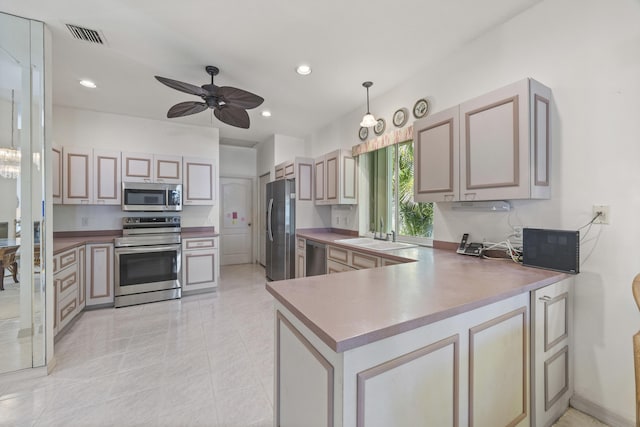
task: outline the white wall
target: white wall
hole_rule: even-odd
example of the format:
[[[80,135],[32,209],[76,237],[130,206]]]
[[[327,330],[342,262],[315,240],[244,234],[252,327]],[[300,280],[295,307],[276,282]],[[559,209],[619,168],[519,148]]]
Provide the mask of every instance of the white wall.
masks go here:
[[[575,395],[598,405],[622,422],[631,423],[635,418],[632,336],[640,327],[640,317],[631,295],[631,280],[640,270],[640,252],[636,247],[640,226],[637,213],[640,209],[640,169],[637,165],[640,157],[638,102],[640,96],[640,3],[636,0],[546,0],[505,24],[494,29],[428,69],[423,70],[391,92],[382,95],[372,92],[371,111],[391,124],[392,112],[401,107],[411,109],[416,99],[427,96],[434,112],[526,77],[533,77],[553,89],[552,199],[547,201],[518,201],[511,215],[452,212],[448,204],[438,204],[434,229],[437,240],[458,241],[464,232],[470,232],[473,239],[503,239],[511,232],[508,223],[549,228],[575,229],[591,220],[593,204],[611,205],[611,225],[594,227],[587,242],[582,245],[582,272],[576,277],[575,336]],[[350,148],[358,143],[357,130],[363,111],[359,109],[313,134],[310,139],[314,156],[338,147]]]
[[[256,177],[257,165],[257,153],[255,148],[249,148],[224,145],[220,145],[219,149],[220,165],[220,176],[233,177]]]
[[[274,160],[276,164],[291,160],[295,157],[304,157],[308,155],[307,145],[304,139],[287,136],[286,135],[276,134],[274,137]]]
[[[219,133],[217,128],[202,127],[163,121],[159,121],[99,112],[54,106],[53,133],[53,143],[63,146],[79,146],[130,152],[140,152],[210,158],[215,159],[216,171],[220,171],[219,158]],[[53,231],[106,230],[121,229],[121,217],[128,216],[122,212],[119,206],[86,206],[54,205],[53,216]],[[184,206],[182,215],[182,227],[205,226],[215,226],[216,231],[219,227],[219,205],[212,206]],[[87,225],[82,224],[83,217],[88,219]]]
[[[275,136],[273,136],[260,143],[256,146],[257,156],[257,177],[261,176],[267,173],[270,173],[270,180],[274,179],[275,173]]]

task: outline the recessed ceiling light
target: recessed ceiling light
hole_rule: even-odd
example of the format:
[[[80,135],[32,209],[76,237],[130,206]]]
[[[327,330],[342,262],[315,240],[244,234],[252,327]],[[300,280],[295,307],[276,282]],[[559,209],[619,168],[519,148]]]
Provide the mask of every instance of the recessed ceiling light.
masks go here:
[[[265,110],[261,112],[261,115],[264,117],[271,117],[271,112],[267,110]]]
[[[95,88],[97,87],[95,83],[93,81],[87,80],[81,80],[79,83],[83,86],[89,88]]]
[[[310,66],[306,64],[301,64],[296,68],[296,72],[300,75],[309,75],[312,71],[312,70]]]

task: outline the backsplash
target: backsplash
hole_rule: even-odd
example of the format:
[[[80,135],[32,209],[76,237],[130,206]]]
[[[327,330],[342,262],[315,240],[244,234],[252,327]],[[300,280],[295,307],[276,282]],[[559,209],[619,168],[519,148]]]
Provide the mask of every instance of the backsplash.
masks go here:
[[[113,230],[122,229],[122,218],[130,216],[165,216],[175,215],[176,213],[167,214],[154,212],[123,212],[120,206],[104,206],[90,205],[86,206],[78,205],[54,205],[53,210],[53,232],[68,231]],[[217,212],[212,206],[188,206],[183,208],[182,212],[177,214],[181,216],[182,227],[190,227],[213,226],[216,224],[214,216]]]

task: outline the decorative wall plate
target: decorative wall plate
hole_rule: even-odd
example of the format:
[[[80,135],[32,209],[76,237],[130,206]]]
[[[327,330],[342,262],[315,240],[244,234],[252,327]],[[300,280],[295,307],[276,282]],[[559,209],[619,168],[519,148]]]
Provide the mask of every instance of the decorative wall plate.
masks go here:
[[[413,108],[413,113],[414,117],[418,119],[423,117],[427,115],[429,109],[429,105],[427,100],[423,98],[424,99],[419,99],[415,104]]]
[[[368,128],[364,127],[360,127],[359,132],[359,136],[360,140],[364,141],[365,140],[368,138]]]
[[[399,108],[393,115],[393,119],[392,119],[394,126],[399,127],[401,127],[405,125],[408,120],[408,112],[406,108]]]
[[[384,119],[380,118],[379,118],[376,123],[373,129],[376,135],[381,135],[384,131],[386,127],[386,123]]]

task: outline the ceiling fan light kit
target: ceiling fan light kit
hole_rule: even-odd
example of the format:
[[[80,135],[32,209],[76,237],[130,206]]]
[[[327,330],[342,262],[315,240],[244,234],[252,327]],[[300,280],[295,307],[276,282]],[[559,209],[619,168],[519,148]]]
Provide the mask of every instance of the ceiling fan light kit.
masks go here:
[[[248,129],[250,125],[250,120],[246,110],[256,108],[264,102],[264,98],[244,90],[227,86],[215,86],[214,77],[220,72],[216,66],[206,66],[205,70],[211,77],[211,83],[199,87],[194,85],[163,77],[155,76],[158,81],[173,89],[201,97],[204,102],[188,101],[179,103],[171,107],[166,114],[168,118],[181,117],[198,113],[209,108],[213,109],[214,116],[219,120],[229,125],[241,128]]]
[[[377,121],[374,116],[370,113],[369,104],[369,89],[373,84],[372,82],[368,81],[365,82],[361,84],[366,88],[367,94],[367,111],[365,115],[360,123],[360,126],[365,127],[372,127],[376,125]]]

